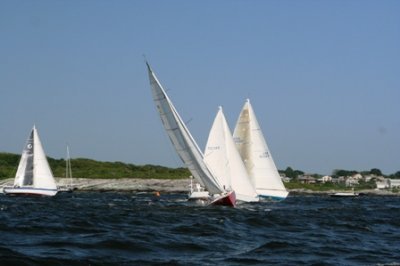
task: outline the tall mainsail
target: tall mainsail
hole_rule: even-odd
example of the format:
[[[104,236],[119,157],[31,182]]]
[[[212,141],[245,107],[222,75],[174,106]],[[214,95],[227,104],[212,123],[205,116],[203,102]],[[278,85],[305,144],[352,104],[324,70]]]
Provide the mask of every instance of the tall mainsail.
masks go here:
[[[50,189],[57,189],[57,187],[41,143],[36,127],[34,126],[29,136],[26,144],[23,150],[21,158],[15,178],[14,185],[20,187],[28,187],[30,186],[35,188]]]
[[[204,160],[207,165],[214,175],[218,177],[224,187],[235,191],[237,200],[248,202],[254,202],[259,200],[256,192],[250,181],[245,167],[233,140],[232,135],[223,113],[222,107],[220,106],[211,129],[204,154]]]
[[[247,99],[240,114],[234,131],[234,140],[248,172],[251,181],[259,195],[264,197],[281,198],[287,198],[288,193],[284,186],[266,142],[252,107],[249,100]]]
[[[195,141],[163,88],[148,63],[146,62],[148,69],[148,71],[153,97],[165,129],[173,145],[181,159],[188,168],[197,182],[201,183],[212,194],[219,194],[225,191],[224,190],[218,179],[213,176],[203,161],[203,155]]]

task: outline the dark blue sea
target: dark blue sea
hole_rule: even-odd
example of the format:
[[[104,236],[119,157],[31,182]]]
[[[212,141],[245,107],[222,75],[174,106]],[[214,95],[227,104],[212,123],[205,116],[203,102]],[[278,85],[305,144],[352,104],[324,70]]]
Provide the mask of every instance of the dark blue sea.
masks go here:
[[[186,202],[186,194],[162,194],[159,198],[150,193],[78,192],[59,194],[53,198],[19,198],[0,195],[0,265],[400,265],[400,197],[368,196],[356,198],[332,198],[327,196],[291,195],[283,202],[271,203],[242,204],[234,208],[216,206],[208,207]]]

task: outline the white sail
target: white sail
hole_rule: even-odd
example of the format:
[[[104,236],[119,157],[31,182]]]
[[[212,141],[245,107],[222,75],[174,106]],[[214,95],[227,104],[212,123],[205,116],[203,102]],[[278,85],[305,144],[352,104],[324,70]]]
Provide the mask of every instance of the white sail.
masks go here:
[[[34,130],[33,128],[29,136],[22,152],[21,158],[19,163],[16,175],[14,181],[14,186],[19,186],[17,187],[26,186],[32,186],[33,184],[33,168],[34,164],[33,160],[34,154]]]
[[[49,165],[44,151],[38,134],[36,129],[34,126],[33,130],[34,134],[34,175],[34,179],[33,186],[36,188],[57,189],[57,186]]]
[[[234,138],[236,145],[245,165],[251,181],[260,197],[265,197],[277,199],[283,199],[287,197],[288,193],[284,186],[271,154],[269,150],[266,142],[254,112],[249,100],[247,99],[239,116],[234,132]]]
[[[173,145],[181,159],[192,174],[196,181],[203,185],[211,194],[219,194],[225,191],[219,182],[211,173],[203,161],[203,155],[195,141],[184,123],[175,108],[168,96],[155,75],[148,63],[146,62],[148,69],[148,71],[153,97],[165,129]]]
[[[242,160],[235,146],[232,136],[221,107],[220,106],[211,129],[204,154],[204,160],[209,168],[226,189],[233,190],[235,191],[237,200],[248,202],[254,202],[259,200],[256,192],[249,180],[248,175]]]
[[[57,186],[50,168],[45,154],[37,131],[35,125],[30,134],[23,150],[22,154],[15,178],[13,187],[4,187],[4,193],[9,194],[31,194],[53,196],[57,193]]]

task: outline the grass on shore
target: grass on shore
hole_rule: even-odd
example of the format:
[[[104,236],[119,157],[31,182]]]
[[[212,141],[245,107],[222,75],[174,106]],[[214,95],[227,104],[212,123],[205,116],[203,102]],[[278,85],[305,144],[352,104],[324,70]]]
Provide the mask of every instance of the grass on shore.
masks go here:
[[[190,177],[190,172],[185,168],[172,168],[156,165],[137,165],[120,162],[103,162],[82,158],[72,159],[71,161],[73,177],[98,178],[141,178],[146,179],[150,178],[163,179],[181,179]],[[20,155],[8,153],[0,153],[0,179],[11,178],[15,176],[20,158]],[[56,159],[48,157],[48,161],[52,170],[54,176],[59,177],[65,177],[65,171],[66,161],[63,159]]]

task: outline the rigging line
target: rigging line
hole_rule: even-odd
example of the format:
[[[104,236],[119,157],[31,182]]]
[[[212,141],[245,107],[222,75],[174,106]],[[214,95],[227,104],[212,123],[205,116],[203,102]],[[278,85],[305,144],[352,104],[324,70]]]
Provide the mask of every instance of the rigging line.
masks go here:
[[[187,125],[194,119],[192,118],[191,118],[185,122],[185,125]]]

